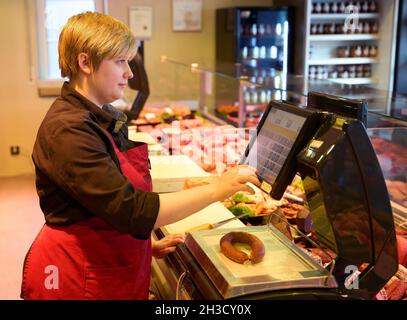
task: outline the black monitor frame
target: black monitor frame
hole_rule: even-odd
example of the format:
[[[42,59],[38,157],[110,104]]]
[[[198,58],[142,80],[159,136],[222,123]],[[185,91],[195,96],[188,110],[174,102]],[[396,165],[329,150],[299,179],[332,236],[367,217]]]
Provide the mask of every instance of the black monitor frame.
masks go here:
[[[307,107],[313,108],[333,113],[341,117],[356,119],[362,122],[367,129],[367,124],[368,104],[366,100],[360,99],[350,99],[324,93],[311,91],[307,96]]]
[[[127,123],[129,123],[133,120],[136,120],[139,116],[148,98],[150,93],[148,77],[144,66],[143,47],[140,48],[135,56],[129,63],[130,68],[133,74],[132,78],[128,80],[128,85],[130,89],[138,91],[130,108],[130,110],[126,110],[125,113],[127,117]]]
[[[261,189],[271,195],[275,199],[281,199],[287,187],[292,181],[297,171],[297,167],[296,156],[312,138],[328,114],[322,112],[303,109],[286,101],[271,101],[263,115],[256,129],[256,135],[250,141],[240,162],[240,164],[244,164],[247,160],[250,152],[254,144],[255,140],[260,133],[263,126],[272,108],[276,108],[280,110],[294,114],[305,118],[305,121],[283,165],[274,182],[267,181],[262,177],[258,175],[259,180],[262,182]]]

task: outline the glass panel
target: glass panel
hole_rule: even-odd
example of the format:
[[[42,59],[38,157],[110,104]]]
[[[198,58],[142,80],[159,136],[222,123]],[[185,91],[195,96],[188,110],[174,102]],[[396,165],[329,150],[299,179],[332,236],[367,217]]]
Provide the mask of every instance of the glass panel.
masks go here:
[[[95,11],[95,0],[45,0],[45,24],[47,43],[47,50],[48,70],[47,79],[60,79],[60,74],[58,62],[58,56],[57,45],[59,34],[63,26],[71,16],[81,12],[90,11]]]

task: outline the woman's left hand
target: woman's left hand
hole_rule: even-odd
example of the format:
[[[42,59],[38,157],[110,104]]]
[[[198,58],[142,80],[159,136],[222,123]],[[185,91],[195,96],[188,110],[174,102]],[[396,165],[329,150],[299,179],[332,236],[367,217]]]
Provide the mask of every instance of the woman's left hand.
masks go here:
[[[152,253],[155,258],[161,258],[165,257],[168,253],[176,251],[175,250],[177,245],[184,242],[185,238],[184,235],[180,234],[171,234],[157,241],[154,241],[152,245]]]

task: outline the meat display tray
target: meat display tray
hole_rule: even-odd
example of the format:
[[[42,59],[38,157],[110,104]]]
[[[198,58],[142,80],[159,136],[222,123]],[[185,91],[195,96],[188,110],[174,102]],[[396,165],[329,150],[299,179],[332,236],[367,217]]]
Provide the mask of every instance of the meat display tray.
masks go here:
[[[328,271],[318,264],[299,248],[282,235],[279,231],[272,226],[245,227],[244,231],[257,236],[263,243],[265,247],[265,255],[262,261],[256,264],[247,263],[239,264],[227,258],[221,253],[219,244],[221,236],[232,231],[243,231],[239,228],[229,229],[218,229],[195,231],[187,235],[185,245],[205,271],[207,275],[224,299],[237,297],[249,294],[291,288],[336,288],[337,284],[335,279]]]

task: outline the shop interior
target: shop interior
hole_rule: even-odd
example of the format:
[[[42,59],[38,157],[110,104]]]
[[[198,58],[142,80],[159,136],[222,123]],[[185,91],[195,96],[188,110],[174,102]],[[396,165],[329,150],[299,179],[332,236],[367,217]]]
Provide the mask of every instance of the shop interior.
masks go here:
[[[152,231],[152,237],[158,240],[170,234],[185,233],[185,242],[173,253],[152,262],[150,298],[156,300],[277,299],[407,300],[407,83],[404,78],[407,61],[407,2],[402,0],[328,0],[82,0],[82,7],[64,3],[79,1],[38,0],[0,1],[2,52],[0,82],[1,109],[0,142],[0,300],[19,300],[24,257],[44,221],[35,186],[35,169],[31,156],[38,129],[52,102],[59,96],[63,80],[60,76],[56,49],[59,30],[68,17],[83,10],[98,11],[112,16],[129,25],[137,40],[138,52],[131,68],[134,74],[123,97],[111,104],[127,115],[129,140],[147,142],[154,193],[169,193],[204,185],[238,164],[248,164],[256,168],[261,185],[253,194],[239,192],[184,219]],[[235,240],[239,231],[256,238]],[[232,257],[238,248],[247,258]]]

